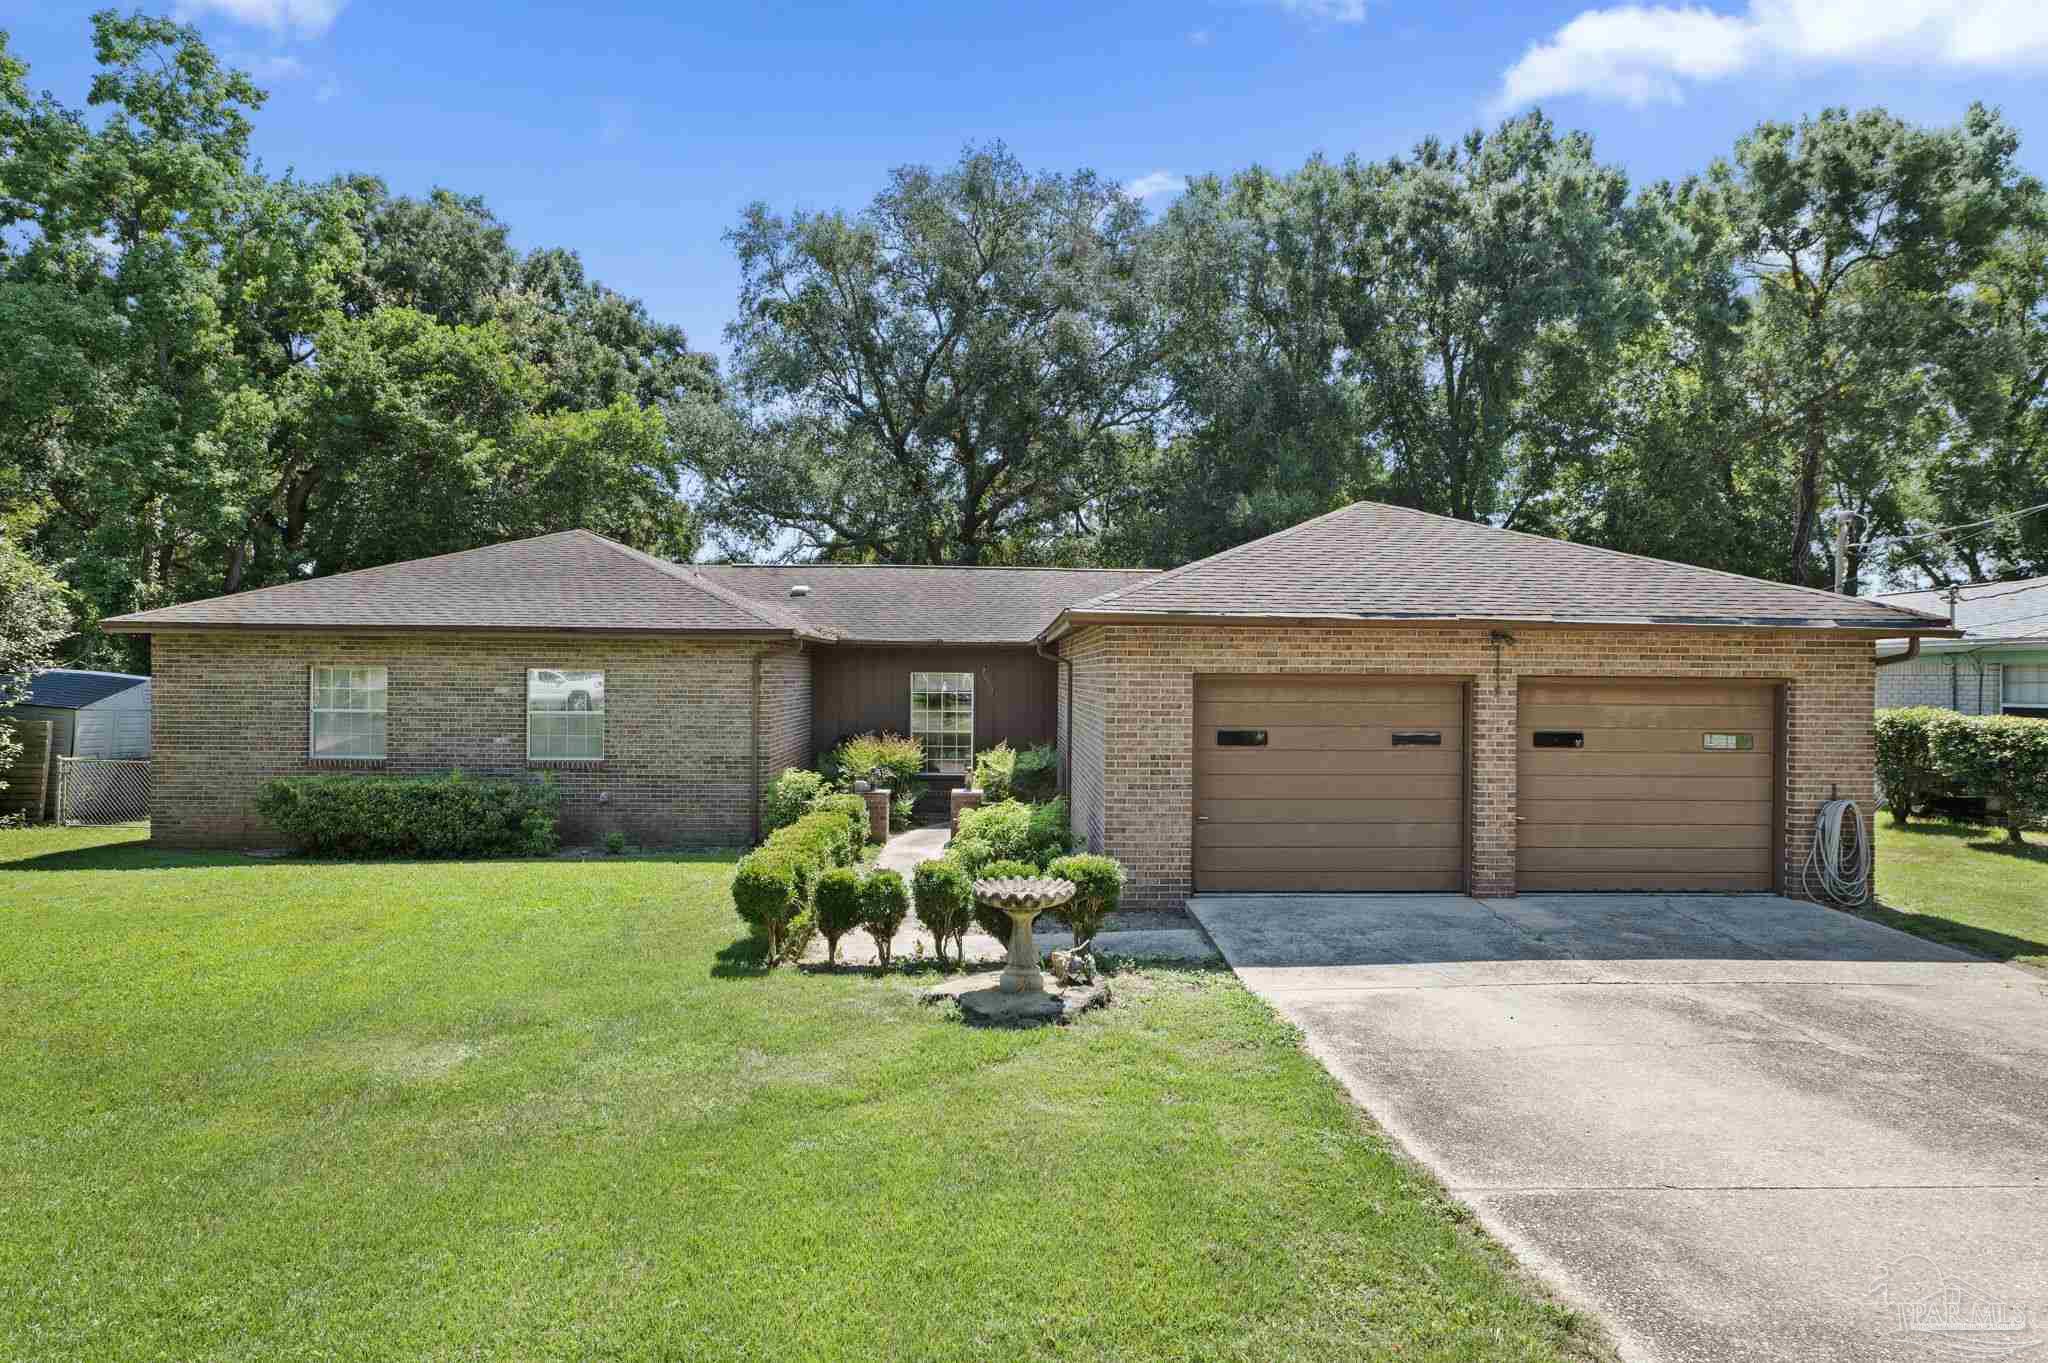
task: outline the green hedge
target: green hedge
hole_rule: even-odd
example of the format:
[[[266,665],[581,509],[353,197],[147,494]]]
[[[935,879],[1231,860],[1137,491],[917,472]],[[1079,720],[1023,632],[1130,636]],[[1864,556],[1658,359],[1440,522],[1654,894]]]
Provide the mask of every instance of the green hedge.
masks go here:
[[[830,870],[856,862],[863,847],[865,824],[839,809],[818,809],[773,833],[759,848],[742,858],[735,872],[733,895],[735,910],[763,942],[768,964],[798,959],[817,930],[812,901],[820,879]]]
[[[812,809],[829,788],[819,773],[792,767],[785,769],[770,782],[763,794],[763,831],[771,834],[793,823]]]
[[[1878,775],[1884,804],[1901,824],[1938,795],[1982,797],[1997,801],[2011,841],[2022,842],[2021,830],[2048,819],[2048,721],[2012,716],[1969,716],[1931,706],[1877,711],[1874,726]]]
[[[261,786],[254,808],[277,827],[295,850],[312,856],[385,857],[545,856],[558,850],[559,789],[550,781],[473,780],[454,772],[438,777],[408,777],[327,775],[278,778]]]

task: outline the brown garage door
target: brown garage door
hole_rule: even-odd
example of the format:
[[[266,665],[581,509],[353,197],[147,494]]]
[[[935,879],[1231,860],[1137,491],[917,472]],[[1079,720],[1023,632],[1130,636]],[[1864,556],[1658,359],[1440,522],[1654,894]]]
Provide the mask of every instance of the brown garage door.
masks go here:
[[[1463,691],[1458,682],[1250,677],[1197,679],[1195,712],[1195,882],[1198,890],[1302,892],[1456,890],[1462,885],[1464,748]]]
[[[1518,879],[1520,890],[1771,890],[1773,801],[1776,728],[1775,688],[1767,682],[1525,682],[1520,689]]]

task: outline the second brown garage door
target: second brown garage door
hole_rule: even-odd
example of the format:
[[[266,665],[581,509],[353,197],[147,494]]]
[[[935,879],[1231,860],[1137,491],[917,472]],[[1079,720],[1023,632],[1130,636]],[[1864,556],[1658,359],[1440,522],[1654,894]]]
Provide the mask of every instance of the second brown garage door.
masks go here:
[[[1445,891],[1462,887],[1465,752],[1462,684],[1436,681],[1246,677],[1196,679],[1194,752],[1195,790],[1194,878],[1197,890],[1274,892]]]
[[[1666,890],[1765,891],[1772,889],[1776,692],[1769,682],[1525,682],[1519,697],[1518,882],[1520,890]]]

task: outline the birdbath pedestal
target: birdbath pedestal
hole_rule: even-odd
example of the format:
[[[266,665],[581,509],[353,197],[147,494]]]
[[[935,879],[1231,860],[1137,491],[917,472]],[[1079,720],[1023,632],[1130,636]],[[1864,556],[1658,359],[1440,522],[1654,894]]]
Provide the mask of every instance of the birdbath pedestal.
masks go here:
[[[982,879],[972,885],[977,900],[1005,912],[1013,925],[1008,946],[1008,962],[1000,977],[997,988],[1004,993],[1045,993],[1045,984],[1032,931],[1033,922],[1040,912],[1068,903],[1077,891],[1074,884],[1068,880],[1046,877]]]

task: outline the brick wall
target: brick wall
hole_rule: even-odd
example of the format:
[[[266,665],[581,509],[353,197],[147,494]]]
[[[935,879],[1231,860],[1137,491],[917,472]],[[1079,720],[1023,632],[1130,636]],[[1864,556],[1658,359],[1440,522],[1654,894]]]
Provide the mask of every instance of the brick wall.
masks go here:
[[[1975,657],[1929,653],[1908,662],[1900,662],[1877,669],[1875,705],[1879,708],[1927,706],[1956,710],[1965,714],[1999,714],[2000,708],[2001,669],[1998,664]]]
[[[263,846],[278,840],[250,803],[261,782],[284,775],[353,770],[432,775],[457,766],[471,774],[524,777],[548,770],[564,790],[563,836],[570,843],[592,841],[615,829],[648,846],[738,844],[752,833],[756,770],[751,735],[754,642],[481,635],[412,637],[226,633],[157,635],[153,640],[154,710],[153,839],[174,846]],[[308,757],[308,667],[315,664],[382,665],[388,670],[386,758],[382,762],[313,760]],[[525,671],[533,666],[605,671],[606,753],[601,762],[529,762],[526,757]],[[808,659],[770,656],[762,662],[763,769],[809,749]]]
[[[1836,795],[1857,800],[1870,815],[1874,780],[1870,727],[1875,679],[1869,640],[1709,631],[1515,628],[1517,643],[1494,651],[1485,629],[1422,626],[1088,625],[1061,642],[1075,666],[1073,829],[1090,847],[1120,858],[1133,875],[1124,902],[1141,907],[1180,907],[1191,888],[1193,682],[1197,674],[1246,673],[1424,674],[1469,677],[1472,689],[1472,889],[1477,894],[1506,895],[1515,890],[1518,681],[1524,676],[1770,678],[1787,682],[1783,842],[1789,869],[1804,861],[1819,803]]]
[[[812,756],[812,719],[813,713],[812,660],[811,653],[779,650],[767,653],[762,659],[762,779],[764,784],[788,767],[809,767]]]

